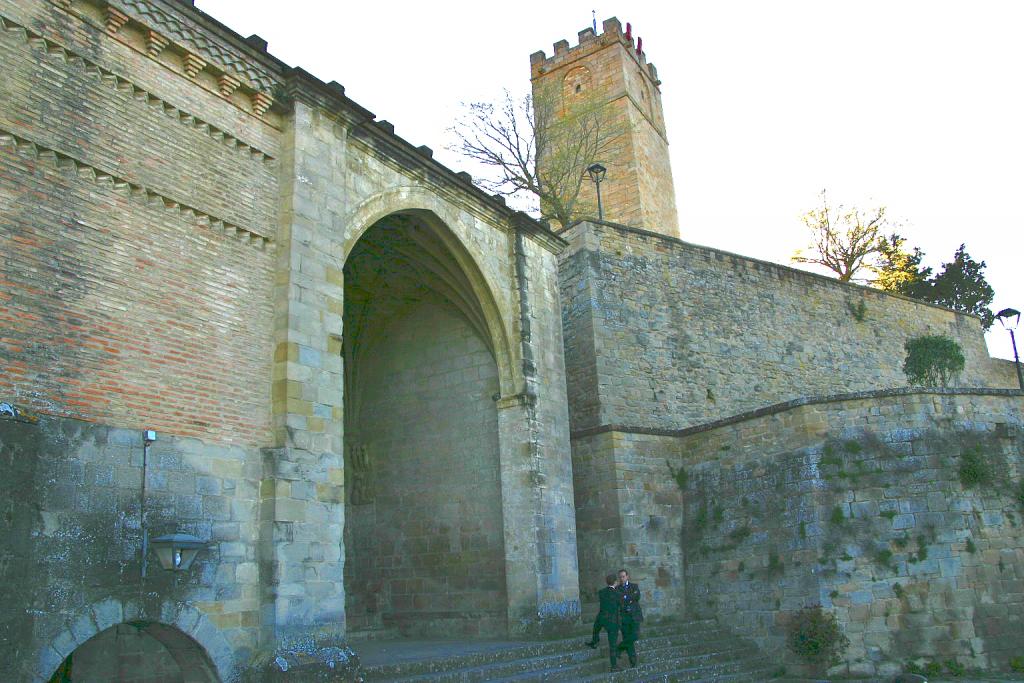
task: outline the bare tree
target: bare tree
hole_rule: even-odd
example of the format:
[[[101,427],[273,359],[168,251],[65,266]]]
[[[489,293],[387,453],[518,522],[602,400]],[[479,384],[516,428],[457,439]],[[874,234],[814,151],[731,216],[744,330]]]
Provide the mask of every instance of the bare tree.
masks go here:
[[[792,258],[794,262],[821,265],[836,273],[840,281],[848,282],[857,279],[857,273],[864,269],[871,269],[870,257],[881,253],[886,244],[884,233],[890,226],[886,216],[886,207],[882,206],[863,211],[854,207],[849,209],[841,205],[834,207],[829,204],[825,190],[820,193],[821,206],[811,210],[802,216],[802,220],[811,232],[811,243],[807,249],[797,251]]]
[[[566,226],[596,211],[582,192],[587,167],[594,162],[614,156],[626,127],[605,106],[583,99],[567,102],[555,93],[517,99],[507,92],[500,103],[475,102],[463,105],[464,111],[450,131],[457,140],[447,148],[485,167],[490,175],[474,180],[477,184],[491,192],[507,197],[528,198],[530,208],[542,218]]]

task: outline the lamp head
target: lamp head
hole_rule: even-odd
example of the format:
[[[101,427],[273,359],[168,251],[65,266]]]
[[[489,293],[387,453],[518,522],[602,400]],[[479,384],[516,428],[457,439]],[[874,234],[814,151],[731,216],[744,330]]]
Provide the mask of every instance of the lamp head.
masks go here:
[[[1021,312],[1012,308],[1005,308],[997,313],[995,317],[999,320],[1001,325],[1006,329],[1011,331],[1016,329],[1019,323]]]
[[[587,172],[594,183],[598,184],[603,181],[607,170],[601,163],[594,163],[587,168]]]
[[[182,533],[174,533],[155,538],[150,543],[154,549],[163,568],[170,571],[187,571],[201,548],[205,548],[207,544],[194,536]]]

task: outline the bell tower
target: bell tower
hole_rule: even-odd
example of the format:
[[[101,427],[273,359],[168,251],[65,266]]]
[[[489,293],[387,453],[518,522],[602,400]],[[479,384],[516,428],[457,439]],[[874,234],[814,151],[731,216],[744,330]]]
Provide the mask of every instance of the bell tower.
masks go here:
[[[600,108],[602,119],[614,122],[617,137],[614,153],[607,158],[593,159],[608,169],[600,187],[604,219],[679,238],[678,221],[658,75],[654,65],[647,62],[641,40],[632,36],[629,24],[625,33],[618,18],[604,20],[600,36],[590,27],[578,32],[579,44],[572,48],[565,39],[554,44],[554,55],[548,58],[542,50],[531,55],[531,83],[535,101],[544,96],[562,98],[558,111],[565,111],[567,103],[574,99]],[[595,185],[586,177],[581,196],[596,206]]]

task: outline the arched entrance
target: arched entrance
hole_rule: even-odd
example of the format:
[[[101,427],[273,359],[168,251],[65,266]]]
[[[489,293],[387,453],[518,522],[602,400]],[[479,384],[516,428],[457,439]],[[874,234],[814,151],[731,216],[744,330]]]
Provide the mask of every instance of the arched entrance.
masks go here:
[[[379,630],[395,635],[486,635],[506,632],[507,607],[496,399],[500,391],[495,339],[473,278],[459,263],[446,227],[430,212],[409,211],[386,216],[368,229],[352,249],[345,264],[344,321],[346,491],[345,562],[346,615],[349,634]]]
[[[164,624],[141,621],[134,621],[116,625],[97,634],[75,649],[63,662],[50,679],[50,683],[108,681],[112,682],[127,681],[142,683],[218,683],[219,679],[212,663],[203,648],[194,640],[176,628]]]

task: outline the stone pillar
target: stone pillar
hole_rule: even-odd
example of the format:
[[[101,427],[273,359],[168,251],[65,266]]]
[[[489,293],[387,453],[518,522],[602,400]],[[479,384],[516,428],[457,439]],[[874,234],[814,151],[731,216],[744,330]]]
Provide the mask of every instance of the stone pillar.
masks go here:
[[[521,391],[498,400],[499,430],[509,629],[514,634],[557,631],[578,621],[580,608],[571,461],[556,260],[549,247],[538,243],[516,226],[513,248],[521,360]]]
[[[275,448],[265,450],[261,498],[260,560],[263,589],[262,624],[266,650],[292,647],[298,639],[323,636],[326,643],[344,636],[343,538],[344,500],[342,413],[343,376],[341,350],[342,320],[342,245],[325,237],[332,223],[328,207],[340,203],[337,192],[343,148],[333,135],[320,139],[321,118],[314,108],[296,98],[293,115],[287,122],[281,156],[281,219],[278,240],[278,265],[275,298],[275,351],[272,392]]]

